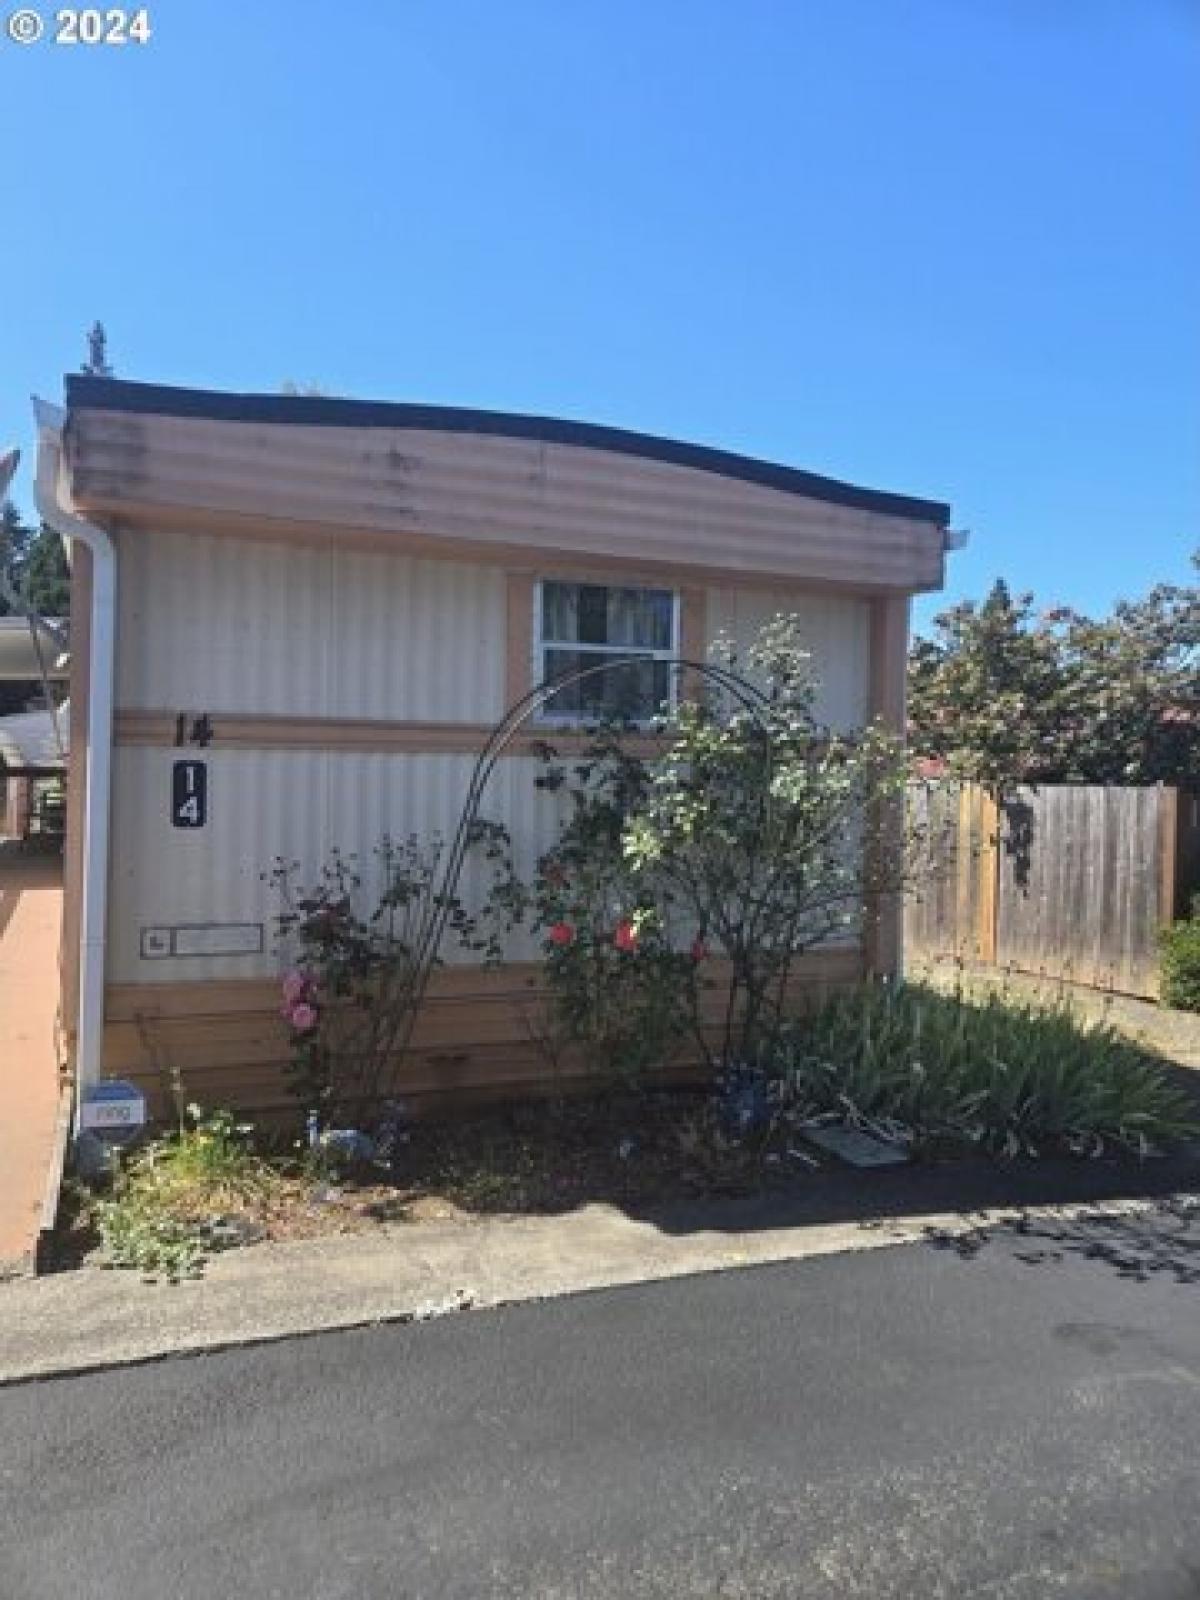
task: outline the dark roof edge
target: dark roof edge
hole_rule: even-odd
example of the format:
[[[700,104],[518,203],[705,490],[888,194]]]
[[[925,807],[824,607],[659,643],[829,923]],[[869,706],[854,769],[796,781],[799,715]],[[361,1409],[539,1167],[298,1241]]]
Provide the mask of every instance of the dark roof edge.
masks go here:
[[[386,427],[502,436],[596,449],[688,467],[856,509],[948,525],[951,508],[946,503],[865,488],[803,470],[715,448],[604,425],[569,420],[447,406],[323,397],[205,391],[80,374],[66,375],[66,399],[69,410],[96,409],[224,421],[317,426]]]

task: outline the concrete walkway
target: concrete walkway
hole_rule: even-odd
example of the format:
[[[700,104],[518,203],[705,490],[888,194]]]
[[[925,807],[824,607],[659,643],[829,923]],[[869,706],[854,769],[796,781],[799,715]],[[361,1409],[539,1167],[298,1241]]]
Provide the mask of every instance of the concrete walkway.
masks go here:
[[[31,1270],[41,1223],[41,1211],[54,1152],[59,1100],[59,1077],[55,1045],[55,1022],[59,997],[59,948],[62,902],[61,859],[21,849],[9,841],[0,841],[0,1276]]]
[[[1123,1200],[890,1216],[799,1226],[743,1226],[751,1213],[731,1205],[686,1232],[668,1232],[609,1206],[592,1205],[563,1215],[404,1225],[373,1234],[260,1246],[216,1257],[201,1280],[147,1286],[135,1273],[91,1268],[0,1285],[0,1385],[379,1323],[414,1321],[472,1307],[490,1307],[748,1266],[783,1262],[937,1239],[974,1250],[987,1230],[1015,1226],[1025,1236],[1043,1229],[1064,1247],[1092,1256],[1112,1247],[1131,1259],[1145,1250],[1138,1237],[1144,1220],[1168,1216],[1172,1227],[1190,1226],[1200,1207],[1195,1196],[1175,1193],[1148,1200]]]

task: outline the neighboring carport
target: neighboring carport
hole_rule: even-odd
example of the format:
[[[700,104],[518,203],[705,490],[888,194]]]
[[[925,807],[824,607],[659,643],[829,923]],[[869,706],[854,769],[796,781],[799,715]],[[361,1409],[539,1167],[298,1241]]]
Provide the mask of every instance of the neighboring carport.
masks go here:
[[[0,682],[14,682],[35,685],[47,678],[64,684],[69,676],[62,648],[62,639],[68,624],[62,619],[35,619],[32,623],[24,615],[2,615],[0,619]]]
[[[61,825],[49,830],[46,825],[51,815],[61,824],[61,785],[65,778],[68,708],[65,704],[53,713],[46,708],[0,717],[0,835],[24,840],[31,832],[52,831],[56,838],[61,837]],[[40,795],[43,799],[56,792],[59,802],[53,808],[38,803]]]

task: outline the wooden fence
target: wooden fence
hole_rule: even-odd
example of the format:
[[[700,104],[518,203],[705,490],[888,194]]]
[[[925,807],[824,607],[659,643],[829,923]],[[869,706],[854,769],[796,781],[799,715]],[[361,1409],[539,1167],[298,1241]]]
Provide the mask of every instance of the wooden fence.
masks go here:
[[[960,958],[1134,995],[1156,997],[1158,990],[1158,933],[1161,926],[1185,914],[1200,881],[1200,796],[1168,787],[1043,786],[1018,788],[999,798],[976,784],[913,785],[909,797],[910,816],[923,840],[921,870],[905,916],[906,954],[913,960]]]

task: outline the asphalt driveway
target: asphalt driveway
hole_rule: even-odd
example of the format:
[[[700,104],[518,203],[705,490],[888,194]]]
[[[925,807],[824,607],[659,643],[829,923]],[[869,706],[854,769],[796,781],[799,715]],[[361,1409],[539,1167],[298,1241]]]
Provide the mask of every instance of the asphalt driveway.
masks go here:
[[[0,1391],[0,1594],[7,1600],[332,1599],[444,1596],[872,1596],[1109,1596],[1153,1600],[1200,1595],[1200,1222],[1165,1206],[1154,1218],[1064,1225],[709,1275],[407,1326],[347,1332]]]

